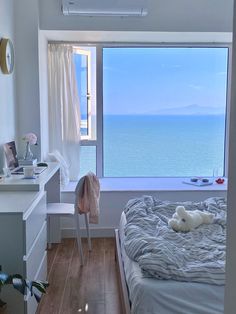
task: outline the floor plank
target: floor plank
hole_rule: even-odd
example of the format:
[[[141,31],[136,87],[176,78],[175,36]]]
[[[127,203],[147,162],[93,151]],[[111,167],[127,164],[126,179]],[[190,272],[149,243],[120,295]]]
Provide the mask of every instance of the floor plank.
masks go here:
[[[108,293],[118,293],[117,276],[115,258],[115,242],[113,238],[108,238],[110,239],[105,239],[105,262],[104,260],[105,266],[104,278],[105,280],[105,292]]]
[[[54,260],[56,256],[59,245],[57,244],[53,244],[52,247],[52,249],[48,250],[47,253],[47,262],[48,274],[49,274],[52,268],[52,266],[54,262]]]
[[[53,313],[64,314],[80,313],[103,314],[122,314],[118,285],[115,261],[115,242],[114,238],[92,238],[92,251],[89,253],[87,241],[82,240],[85,260],[84,266],[81,266],[75,239],[66,239],[59,245],[53,246],[48,253],[49,287],[46,294],[42,299],[37,314]]]
[[[57,251],[52,264],[48,279],[50,286],[47,290],[47,294],[43,296],[38,312],[41,313],[46,313],[55,314],[60,312],[60,308],[62,303],[65,289],[65,283],[67,279],[68,273],[68,265],[71,263],[74,245],[74,241],[66,239],[62,241],[62,243],[58,246]]]

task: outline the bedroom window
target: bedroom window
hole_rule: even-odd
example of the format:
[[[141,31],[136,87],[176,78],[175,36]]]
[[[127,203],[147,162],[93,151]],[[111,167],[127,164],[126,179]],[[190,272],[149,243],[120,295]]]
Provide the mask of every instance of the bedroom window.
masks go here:
[[[218,175],[224,175],[225,141],[228,65],[228,47],[110,47],[103,50],[103,177],[168,177],[213,176],[213,169],[218,169]]]

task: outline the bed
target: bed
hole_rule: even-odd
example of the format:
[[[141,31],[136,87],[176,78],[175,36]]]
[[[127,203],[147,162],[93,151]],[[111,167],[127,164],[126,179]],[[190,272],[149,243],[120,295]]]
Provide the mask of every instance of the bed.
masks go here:
[[[153,278],[145,275],[137,262],[133,260],[127,255],[125,247],[125,230],[127,226],[126,214],[123,211],[120,221],[119,229],[115,230],[116,236],[116,242],[117,262],[120,276],[120,284],[122,299],[123,313],[126,314],[152,314],[156,313],[163,314],[224,314],[224,285],[221,280],[216,284],[201,282],[175,280],[169,279],[169,280]],[[193,209],[198,203],[184,202],[180,204],[187,205],[188,209],[193,205]],[[174,208],[181,203],[173,203],[169,202],[172,208]],[[137,199],[130,202],[134,204],[143,199]],[[226,205],[225,200],[218,198],[221,201]]]

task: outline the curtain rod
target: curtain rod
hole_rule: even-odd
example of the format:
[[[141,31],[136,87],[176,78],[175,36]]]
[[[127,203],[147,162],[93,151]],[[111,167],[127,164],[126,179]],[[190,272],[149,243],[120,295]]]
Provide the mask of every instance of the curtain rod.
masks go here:
[[[222,42],[162,42],[130,42],[126,41],[128,42],[119,41],[121,42],[109,41],[98,42],[78,41],[66,41],[50,40],[49,39],[48,44],[54,44],[71,45],[75,45],[96,46],[111,46],[118,45],[131,46],[129,47],[136,46],[157,46],[164,45],[168,47],[169,46],[174,46],[179,47],[177,46],[186,47],[198,46],[203,47],[210,47],[213,45],[221,47],[230,47],[232,43]]]

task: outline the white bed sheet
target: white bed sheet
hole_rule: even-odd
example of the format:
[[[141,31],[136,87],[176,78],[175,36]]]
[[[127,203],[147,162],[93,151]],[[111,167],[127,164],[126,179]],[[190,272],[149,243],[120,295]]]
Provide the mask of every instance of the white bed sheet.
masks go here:
[[[119,229],[121,244],[121,250],[127,284],[129,288],[129,296],[132,304],[131,313],[136,314],[216,314],[224,314],[224,286],[219,286],[207,284],[183,282],[167,280],[160,280],[153,278],[143,278],[138,264],[130,259],[127,255],[124,248],[124,226],[126,222],[126,218],[124,213],[122,213]]]

